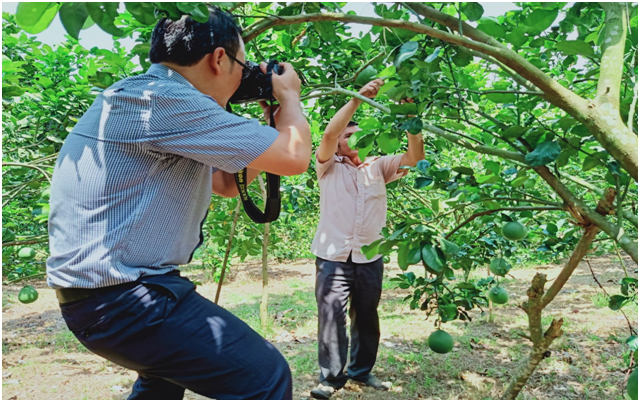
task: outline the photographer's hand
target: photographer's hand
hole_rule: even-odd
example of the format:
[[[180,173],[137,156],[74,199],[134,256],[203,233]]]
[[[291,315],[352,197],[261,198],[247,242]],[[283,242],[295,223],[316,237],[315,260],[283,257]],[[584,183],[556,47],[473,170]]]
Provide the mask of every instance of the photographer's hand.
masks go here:
[[[259,101],[259,105],[260,105],[263,111],[263,115],[266,122],[270,125],[271,107],[266,101]],[[276,104],[273,104],[273,113],[275,122],[275,126],[277,127],[279,119],[280,109],[280,105]]]
[[[249,167],[281,175],[294,175],[299,174],[307,170],[311,156],[311,137],[309,125],[302,111],[300,97],[301,81],[290,63],[279,63],[279,67],[283,69],[283,75],[272,74],[273,95],[279,104],[276,116],[274,115],[277,130],[279,134],[274,143],[261,155],[252,162]],[[266,63],[261,63],[261,70],[266,73]]]

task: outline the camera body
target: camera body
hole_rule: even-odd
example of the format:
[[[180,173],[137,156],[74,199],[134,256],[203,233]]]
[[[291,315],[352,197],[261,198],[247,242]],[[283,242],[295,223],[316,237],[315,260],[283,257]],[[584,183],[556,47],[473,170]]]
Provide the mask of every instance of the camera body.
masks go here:
[[[238,104],[263,100],[269,100],[273,99],[272,92],[272,86],[270,77],[263,73],[258,63],[247,61],[246,63],[249,69],[249,71],[246,77],[242,79],[240,86],[229,100],[230,103],[234,104]],[[277,62],[271,62],[272,68],[272,73],[280,75],[283,73]]]

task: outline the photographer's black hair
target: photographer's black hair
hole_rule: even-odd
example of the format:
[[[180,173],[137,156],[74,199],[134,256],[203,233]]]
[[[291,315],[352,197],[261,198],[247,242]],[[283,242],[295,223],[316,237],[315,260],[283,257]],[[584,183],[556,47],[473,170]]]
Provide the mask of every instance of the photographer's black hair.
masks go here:
[[[235,22],[232,15],[215,7],[211,7],[209,20],[205,23],[198,23],[186,15],[176,21],[166,18],[161,19],[155,26],[152,36],[149,58],[152,63],[169,62],[184,66],[191,66],[200,61],[205,55],[213,52],[216,48],[221,47],[232,56],[236,56],[240,46],[239,41],[242,30]]]
[[[358,123],[354,121],[350,121],[347,126],[348,127],[357,126],[358,124]]]

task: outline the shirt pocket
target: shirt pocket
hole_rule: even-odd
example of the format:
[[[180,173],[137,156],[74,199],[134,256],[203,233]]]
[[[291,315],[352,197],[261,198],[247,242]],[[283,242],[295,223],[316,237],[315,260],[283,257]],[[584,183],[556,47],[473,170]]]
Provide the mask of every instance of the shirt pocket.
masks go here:
[[[375,177],[377,178],[373,178],[365,188],[366,194],[368,198],[382,198],[386,196],[386,187],[383,178],[379,177]]]

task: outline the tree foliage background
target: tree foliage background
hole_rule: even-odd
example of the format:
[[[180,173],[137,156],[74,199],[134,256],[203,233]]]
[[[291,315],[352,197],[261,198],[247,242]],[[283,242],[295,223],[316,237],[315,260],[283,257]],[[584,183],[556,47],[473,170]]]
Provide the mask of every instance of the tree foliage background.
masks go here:
[[[375,18],[342,12],[343,3],[311,3],[215,3],[235,14],[243,28],[248,60],[275,59],[292,63],[303,80],[303,100],[316,147],[329,120],[368,81],[377,76],[386,82],[375,100],[366,99],[356,116],[362,131],[351,137],[350,146],[359,148],[361,157],[397,153],[406,149],[406,131],[424,134],[427,157],[403,179],[388,186],[389,214],[383,240],[362,248],[367,254],[393,256],[403,270],[416,263],[426,268],[423,277],[408,272],[395,279],[399,286],[410,291],[408,302],[434,316],[439,325],[455,319],[469,320],[473,308],[486,306],[489,289],[499,285],[500,274],[470,283],[469,272],[503,258],[506,269],[527,260],[552,261],[567,259],[563,273],[545,290],[545,275],[533,278],[529,301],[522,306],[529,317],[533,369],[561,330],[562,319],[554,320],[545,334],[540,318],[542,309],[552,300],[587,252],[627,254],[637,263],[638,129],[637,111],[638,9],[633,3],[517,3],[520,8],[496,17],[486,17],[481,3],[373,3]],[[16,15],[3,14],[3,277],[10,282],[44,274],[49,181],[60,145],[97,94],[117,80],[143,72],[150,65],[147,58],[151,30],[159,17],[179,18],[185,14],[200,20],[207,17],[206,3],[77,3],[20,3]],[[280,259],[310,258],[309,246],[318,218],[318,191],[313,162],[306,174],[282,179],[283,212],[269,232],[270,256]],[[228,243],[237,200],[214,197],[206,224],[207,240],[195,257],[219,269]],[[261,254],[262,229],[242,213],[231,246],[231,255],[242,259]],[[115,37],[112,49],[83,49],[76,40],[93,23]],[[60,19],[68,33],[66,42],[52,48],[39,42],[31,35],[44,31],[55,17]],[[637,300],[637,280],[627,273],[620,281],[620,294],[610,297],[612,310]],[[529,235],[520,243],[505,239],[499,229],[508,221],[518,221],[528,226]],[[505,395],[514,398],[528,376],[526,364]],[[261,116],[257,104],[235,107],[235,112],[250,117]],[[134,37],[138,43],[129,53],[116,39]],[[368,28],[354,36],[350,23],[366,24]],[[409,96],[416,103],[399,104]]]

